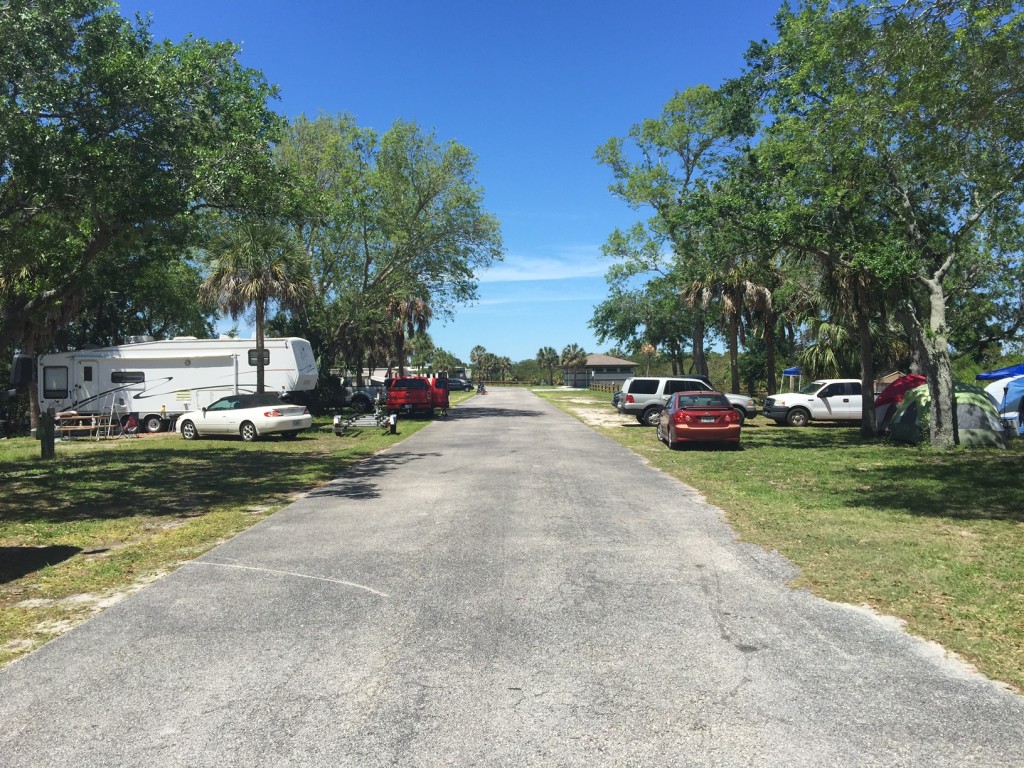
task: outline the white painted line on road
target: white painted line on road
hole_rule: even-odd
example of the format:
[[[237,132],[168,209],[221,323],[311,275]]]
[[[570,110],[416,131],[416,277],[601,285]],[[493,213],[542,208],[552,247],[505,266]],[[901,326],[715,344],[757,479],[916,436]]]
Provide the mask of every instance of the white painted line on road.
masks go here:
[[[258,567],[224,563],[206,560],[194,561],[188,564],[195,565],[207,565],[256,571],[279,575],[290,576],[338,584],[353,587],[367,591],[382,597],[389,597],[389,595],[378,591],[366,586],[347,581],[327,578],[298,573],[290,572]]]

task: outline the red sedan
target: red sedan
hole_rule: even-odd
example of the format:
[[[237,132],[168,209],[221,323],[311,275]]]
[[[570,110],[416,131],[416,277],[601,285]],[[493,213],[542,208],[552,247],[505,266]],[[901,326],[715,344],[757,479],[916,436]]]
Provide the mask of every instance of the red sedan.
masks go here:
[[[706,442],[724,442],[735,448],[739,448],[741,428],[741,417],[723,393],[703,391],[685,391],[674,394],[660,415],[657,427],[657,437],[673,449],[683,442],[695,441]]]

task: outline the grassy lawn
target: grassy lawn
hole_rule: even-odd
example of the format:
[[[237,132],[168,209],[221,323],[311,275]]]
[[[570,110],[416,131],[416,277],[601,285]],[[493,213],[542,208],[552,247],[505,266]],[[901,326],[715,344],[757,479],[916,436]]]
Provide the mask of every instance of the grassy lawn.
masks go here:
[[[55,461],[41,462],[39,442],[25,437],[0,442],[0,667],[273,513],[301,494],[342,474],[347,466],[407,437],[431,423],[424,419],[400,420],[397,436],[377,428],[352,430],[351,435],[336,437],[328,419],[317,419],[312,429],[291,442],[272,437],[249,444],[227,438],[188,442],[173,434],[145,435],[136,439],[57,441]],[[469,398],[470,393],[452,393],[453,404]]]
[[[910,632],[943,644],[988,676],[1024,690],[1024,440],[1014,440],[1011,450],[975,449],[950,453],[861,439],[858,429],[821,424],[801,429],[780,427],[762,417],[746,423],[740,452],[694,447],[672,452],[656,440],[654,429],[639,426],[633,418],[617,418],[608,394],[546,390],[537,393],[645,458],[654,466],[693,486],[722,509],[743,539],[784,554],[802,569],[795,583],[831,600],[868,606],[906,621]]]

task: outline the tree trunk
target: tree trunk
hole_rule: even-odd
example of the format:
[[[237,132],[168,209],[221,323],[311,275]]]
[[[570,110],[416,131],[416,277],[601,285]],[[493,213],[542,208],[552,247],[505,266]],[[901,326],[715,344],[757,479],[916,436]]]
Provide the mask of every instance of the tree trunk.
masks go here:
[[[739,321],[737,312],[731,312],[729,316],[729,350],[731,381],[731,387],[730,392],[736,393],[740,392],[740,380],[738,362],[738,347]]]
[[[692,367],[695,373],[705,376],[708,376],[708,370],[704,347],[705,337],[705,326],[703,314],[699,309],[694,313],[693,332],[693,358]]]
[[[257,368],[256,373],[256,392],[262,394],[265,390],[264,347],[264,335],[265,307],[263,301],[259,300],[255,301],[256,323],[255,327],[256,333],[256,364]]]
[[[856,315],[861,363],[862,409],[861,436],[869,438],[876,436],[876,424],[874,404],[874,392],[873,343],[870,332],[870,314],[871,308],[866,286],[859,282],[855,287],[856,295]]]
[[[929,327],[923,339],[923,345],[926,355],[927,376],[932,405],[930,416],[931,442],[933,447],[950,448],[959,444],[959,439],[956,416],[955,395],[949,351],[948,330],[946,323],[946,299],[941,283],[931,279],[928,283],[929,293]]]
[[[39,435],[40,419],[40,414],[39,391],[38,382],[39,370],[37,350],[33,347],[26,345],[25,352],[32,360],[33,374],[30,381],[28,390],[29,396],[29,416],[30,430],[35,430],[35,434]]]
[[[934,278],[921,280],[928,294],[928,328],[924,327],[918,320],[913,307],[909,307],[906,315],[914,335],[916,348],[921,352],[922,371],[926,378],[932,403],[929,420],[931,446],[939,448],[952,448],[959,443],[956,419],[955,396],[949,350],[946,320],[946,298],[940,281]]]
[[[776,317],[774,312],[770,312],[765,314],[765,324],[764,335],[766,351],[766,365],[767,369],[766,384],[766,391],[769,396],[776,394],[777,390],[776,373],[776,340],[775,335]]]

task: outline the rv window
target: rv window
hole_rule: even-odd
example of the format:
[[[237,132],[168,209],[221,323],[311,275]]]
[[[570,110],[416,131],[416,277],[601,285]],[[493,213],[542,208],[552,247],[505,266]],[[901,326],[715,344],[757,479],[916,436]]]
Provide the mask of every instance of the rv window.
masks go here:
[[[68,397],[68,368],[65,366],[44,366],[43,371],[43,396],[47,399],[64,399]]]
[[[93,366],[84,366],[82,370],[83,376],[83,381],[88,382],[93,382]]]
[[[126,371],[115,371],[111,373],[111,382],[117,384],[121,384],[140,383],[145,381],[145,376],[144,372]]]
[[[248,364],[251,366],[257,366],[257,354],[258,350],[252,349],[248,351]],[[266,347],[263,351],[263,366],[269,365],[270,361],[270,352]]]

